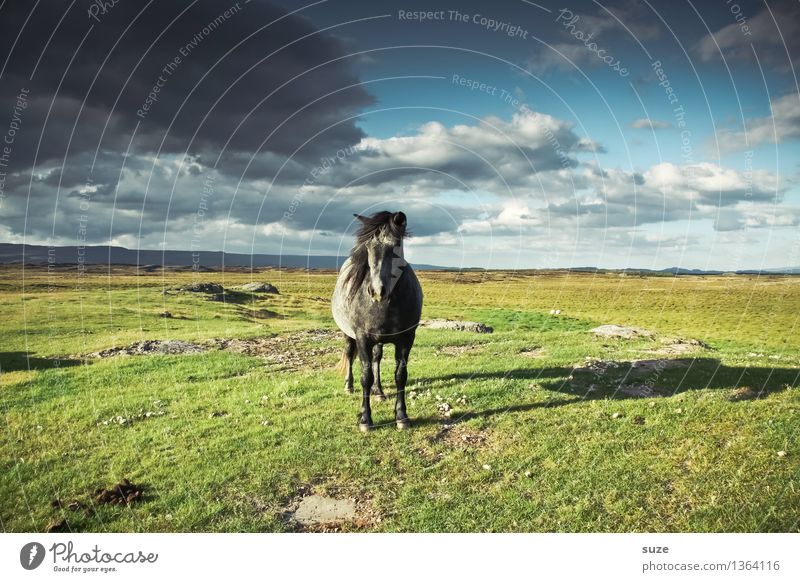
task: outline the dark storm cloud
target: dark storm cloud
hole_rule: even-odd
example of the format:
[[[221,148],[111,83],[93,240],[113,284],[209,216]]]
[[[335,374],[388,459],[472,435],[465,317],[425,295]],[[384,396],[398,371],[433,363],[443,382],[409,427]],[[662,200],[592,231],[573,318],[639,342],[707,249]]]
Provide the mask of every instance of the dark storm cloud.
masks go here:
[[[727,25],[701,38],[693,49],[702,61],[713,62],[724,58],[733,63],[759,63],[780,71],[791,72],[800,55],[800,4],[795,0],[781,0],[767,4],[764,8],[752,6],[754,12],[748,13],[737,4],[738,12],[731,10],[732,18],[739,16],[739,21]]]
[[[361,87],[339,90],[359,82],[345,60],[319,66],[344,54],[341,43],[331,34],[320,33],[305,19],[264,2],[135,3],[122,1],[91,18],[87,12],[94,3],[79,0],[69,12],[67,3],[45,0],[35,5],[23,1],[6,2],[0,11],[0,54],[9,56],[2,78],[0,111],[9,112],[21,87],[30,90],[30,102],[14,153],[14,167],[19,170],[31,165],[39,141],[38,164],[56,161],[70,155],[101,150],[125,152],[135,125],[140,124],[131,152],[154,153],[163,142],[163,152],[183,152],[197,133],[190,150],[213,162],[228,139],[228,150],[255,152],[272,131],[262,150],[283,155],[291,152],[310,137],[371,102],[371,98]],[[311,157],[352,144],[364,135],[352,122],[338,123],[299,153]],[[336,92],[292,117],[299,108],[331,92]],[[155,100],[146,101],[156,87]],[[262,100],[285,83],[271,98]]]

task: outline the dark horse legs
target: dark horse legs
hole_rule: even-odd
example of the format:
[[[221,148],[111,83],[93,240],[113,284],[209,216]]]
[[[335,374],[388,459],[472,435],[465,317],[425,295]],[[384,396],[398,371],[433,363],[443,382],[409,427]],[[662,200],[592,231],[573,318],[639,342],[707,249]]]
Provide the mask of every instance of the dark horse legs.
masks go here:
[[[371,393],[376,396],[381,400],[385,400],[386,397],[382,389],[380,370],[380,366],[383,355],[383,344],[377,343],[373,350],[373,370],[374,382],[372,386]]]
[[[347,366],[345,380],[345,390],[351,394],[353,391],[353,376],[352,369],[353,361],[357,351],[357,346],[356,341],[348,336],[345,336],[346,345],[345,350],[347,361]]]
[[[395,407],[396,423],[398,429],[404,430],[410,428],[410,421],[407,416],[405,396],[405,390],[407,379],[407,364],[412,342],[396,344],[395,355],[396,362],[395,379],[397,390],[396,403]]]
[[[376,344],[373,350],[373,370],[374,382],[371,388],[371,393],[376,396],[381,400],[387,399],[382,389],[380,373],[380,365],[383,355],[383,344]],[[345,381],[345,390],[351,394],[354,388],[352,368],[354,359],[357,352],[357,344],[355,340],[346,335],[345,340],[346,344],[345,351],[347,362]]]
[[[359,420],[359,429],[363,432],[369,431],[372,427],[370,400],[371,389],[374,381],[374,374],[372,365],[373,351],[375,343],[367,338],[359,338],[357,341],[358,352],[362,370],[361,378],[362,392],[362,405]]]

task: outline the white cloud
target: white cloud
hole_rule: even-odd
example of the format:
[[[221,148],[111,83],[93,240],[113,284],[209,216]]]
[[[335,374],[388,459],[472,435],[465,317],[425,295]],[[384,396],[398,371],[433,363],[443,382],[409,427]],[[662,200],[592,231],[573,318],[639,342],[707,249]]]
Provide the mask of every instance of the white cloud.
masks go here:
[[[671,127],[670,123],[663,121],[644,118],[640,118],[633,121],[630,125],[631,128],[636,129],[663,129]]]

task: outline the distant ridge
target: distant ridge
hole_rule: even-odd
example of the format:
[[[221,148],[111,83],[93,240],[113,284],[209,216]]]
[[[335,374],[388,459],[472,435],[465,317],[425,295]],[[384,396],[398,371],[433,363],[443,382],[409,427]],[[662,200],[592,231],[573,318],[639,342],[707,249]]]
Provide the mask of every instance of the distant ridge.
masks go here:
[[[190,267],[197,263],[201,268],[222,267],[273,267],[323,269],[338,269],[345,260],[346,256],[308,255],[283,255],[232,253],[217,251],[200,251],[195,255],[192,251],[174,250],[134,250],[118,246],[97,245],[84,247],[81,251],[85,265],[127,265],[145,267]],[[26,245],[0,242],[0,264],[18,263],[35,264],[45,264],[50,260],[58,264],[77,264],[79,255],[78,246],[64,246],[50,247],[43,245]],[[534,269],[516,269],[520,271],[555,271],[646,274],[666,276],[687,275],[717,275],[730,274],[753,275],[763,274],[778,275],[800,275],[800,267],[773,268],[760,270],[750,269],[733,271],[689,269],[674,267],[658,270],[642,268],[611,269],[588,267]],[[413,267],[418,270],[470,271],[477,272],[489,270],[477,267],[450,267],[413,263]]]
[[[249,254],[212,251],[150,250],[134,250],[116,246],[86,246],[81,250],[84,265],[110,264],[149,267],[153,266],[192,267],[195,263],[202,267],[276,267],[322,269],[338,269],[347,257],[342,256]],[[0,243],[0,264],[16,263],[37,264],[52,262],[58,264],[77,264],[79,260],[79,248],[75,246],[64,246],[50,247],[43,245],[29,245]],[[440,270],[448,270],[448,267],[420,264],[413,264],[415,269]]]

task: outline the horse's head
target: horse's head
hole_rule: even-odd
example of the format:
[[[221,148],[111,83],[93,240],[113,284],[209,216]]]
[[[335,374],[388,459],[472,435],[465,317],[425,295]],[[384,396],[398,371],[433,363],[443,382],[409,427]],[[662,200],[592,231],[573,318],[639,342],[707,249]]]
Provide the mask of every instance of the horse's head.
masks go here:
[[[376,214],[371,217],[355,216],[363,224],[358,234],[358,241],[365,255],[367,271],[364,278],[368,284],[368,292],[373,301],[385,301],[390,297],[407,264],[403,255],[403,239],[406,234],[406,217],[404,213],[383,211]]]

